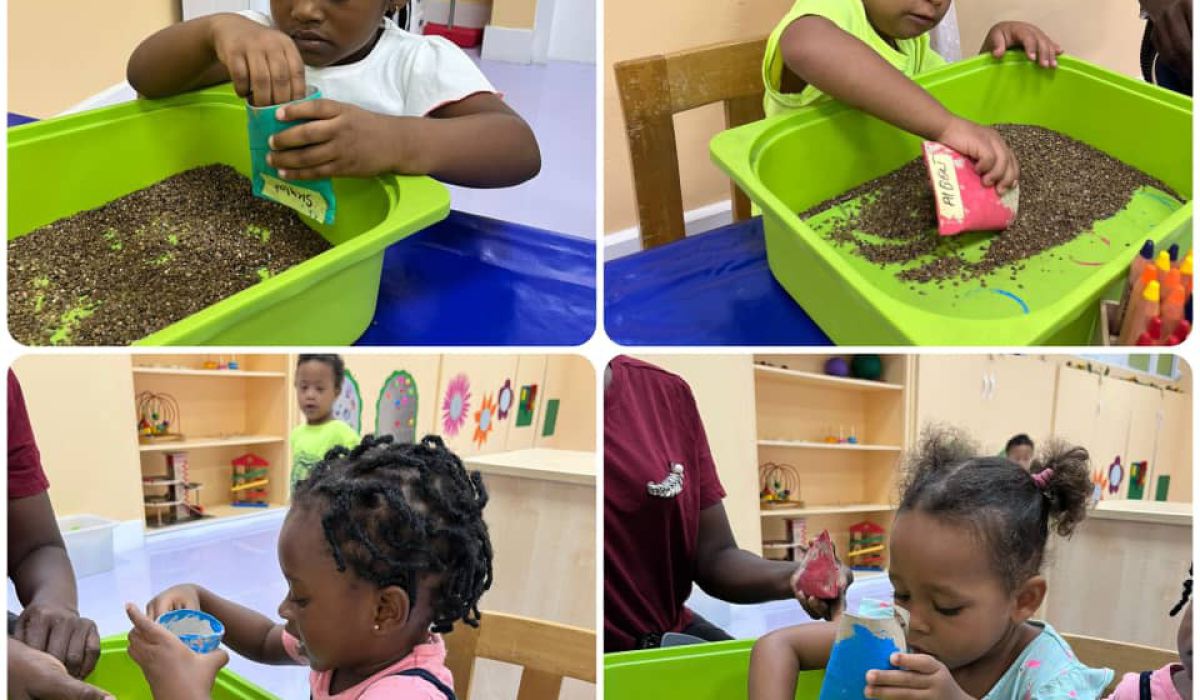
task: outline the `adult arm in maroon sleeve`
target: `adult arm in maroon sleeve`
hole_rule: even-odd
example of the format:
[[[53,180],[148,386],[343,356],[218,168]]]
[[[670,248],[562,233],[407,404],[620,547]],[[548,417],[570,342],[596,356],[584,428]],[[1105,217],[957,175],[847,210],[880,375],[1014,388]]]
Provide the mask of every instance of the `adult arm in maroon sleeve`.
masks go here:
[[[81,678],[90,673],[99,657],[99,639],[95,624],[90,620],[79,617],[74,573],[59,530],[48,494],[45,490],[32,489],[33,494],[8,500],[7,573],[23,606],[14,634],[15,638],[36,650],[45,651],[63,663],[72,675]],[[23,397],[10,372],[9,383],[9,477],[15,469],[25,472],[36,471],[43,484],[37,449],[33,441]],[[14,494],[13,482],[10,477],[10,497]],[[18,464],[21,459],[29,463]]]

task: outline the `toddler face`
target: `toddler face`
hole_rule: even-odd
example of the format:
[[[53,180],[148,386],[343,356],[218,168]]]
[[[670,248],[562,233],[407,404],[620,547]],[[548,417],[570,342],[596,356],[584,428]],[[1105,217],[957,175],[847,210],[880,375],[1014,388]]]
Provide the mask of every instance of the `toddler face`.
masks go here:
[[[1028,445],[1016,445],[1008,451],[1006,456],[1012,461],[1020,465],[1027,470],[1028,470],[1032,462],[1034,454],[1034,448]]]
[[[271,0],[271,14],[279,30],[289,35],[295,43],[306,66],[321,67],[359,60],[363,57],[380,25],[381,18],[387,9],[404,4],[386,0]]]
[[[332,366],[324,362],[312,360],[300,364],[297,368],[295,378],[295,387],[299,406],[308,423],[317,423],[328,419],[337,396],[336,380]]]
[[[995,574],[983,545],[969,528],[959,524],[945,522],[919,511],[907,511],[895,516],[891,539],[891,562],[889,574],[894,587],[896,604],[909,612],[910,622],[907,640],[912,652],[934,656],[952,671],[978,661],[999,644],[1012,627],[1015,604],[999,576]]]
[[[886,37],[893,39],[907,39],[919,36],[930,31],[942,20],[949,9],[951,0],[863,0],[868,18],[876,30]]]

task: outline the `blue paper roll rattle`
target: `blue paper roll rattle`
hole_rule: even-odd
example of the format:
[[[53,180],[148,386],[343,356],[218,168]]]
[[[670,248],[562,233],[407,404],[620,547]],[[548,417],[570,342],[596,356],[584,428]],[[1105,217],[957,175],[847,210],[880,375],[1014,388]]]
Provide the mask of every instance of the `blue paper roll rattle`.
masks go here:
[[[281,105],[262,107],[246,106],[251,157],[253,192],[255,196],[274,201],[289,207],[310,218],[325,224],[334,224],[336,205],[331,179],[299,181],[282,179],[277,170],[267,163],[267,156],[270,152],[269,141],[271,136],[294,126],[305,123],[306,119],[280,122],[276,117],[276,111],[283,106],[322,98],[320,90],[314,86],[308,86],[306,97]]]
[[[208,653],[214,651],[220,645],[225,629],[223,625],[217,618],[201,611],[186,609],[180,609],[161,614],[156,621],[174,634],[188,647],[198,653]]]
[[[818,700],[860,699],[864,697],[867,672],[872,669],[895,670],[889,659],[893,653],[906,651],[905,630],[907,623],[907,612],[890,602],[863,598],[856,615],[848,612],[842,614],[836,638],[825,673]]]

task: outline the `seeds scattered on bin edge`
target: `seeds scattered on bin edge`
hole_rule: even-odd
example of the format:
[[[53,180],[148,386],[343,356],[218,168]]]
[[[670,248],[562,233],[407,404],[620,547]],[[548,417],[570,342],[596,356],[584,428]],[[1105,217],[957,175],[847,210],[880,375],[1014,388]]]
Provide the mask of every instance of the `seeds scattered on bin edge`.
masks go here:
[[[25,344],[126,345],[200,310],[329,249],[329,244],[288,208],[253,196],[250,181],[229,166],[213,165],[189,170],[99,207],[49,224],[9,242],[9,329],[14,338]]]
[[[800,214],[804,220],[862,196],[864,202],[857,214],[839,215],[824,236],[880,267],[899,264],[904,267],[895,273],[899,280],[922,283],[952,279],[967,281],[980,280],[997,269],[1008,267],[1015,273],[1025,270],[1024,260],[1070,241],[1126,207],[1137,188],[1151,186],[1180,199],[1179,195],[1160,181],[1096,149],[1057,132],[1029,125],[996,125],[1021,164],[1019,216],[1013,226],[1001,233],[991,235],[978,262],[969,262],[958,253],[953,240],[937,237],[935,205],[923,160],[919,158],[886,175],[866,183]]]

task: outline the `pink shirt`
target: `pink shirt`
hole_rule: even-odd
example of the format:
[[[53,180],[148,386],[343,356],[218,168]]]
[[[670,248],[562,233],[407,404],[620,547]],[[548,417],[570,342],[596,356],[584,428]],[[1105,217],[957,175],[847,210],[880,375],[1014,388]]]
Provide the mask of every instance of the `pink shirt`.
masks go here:
[[[450,670],[445,666],[446,650],[441,635],[431,634],[428,641],[414,647],[411,653],[393,664],[360,683],[334,696],[329,690],[334,671],[311,671],[310,676],[311,700],[446,700],[446,696],[430,682],[418,677],[393,675],[408,669],[420,668],[432,674],[448,687],[453,688],[453,679]],[[300,653],[298,640],[284,630],[282,639],[286,652],[299,663],[308,664],[307,659]]]
[[[1151,673],[1150,684],[1151,697],[1155,700],[1182,700],[1172,680],[1173,673],[1183,668],[1181,664],[1169,664]],[[1108,700],[1140,700],[1140,673],[1126,673]]]

